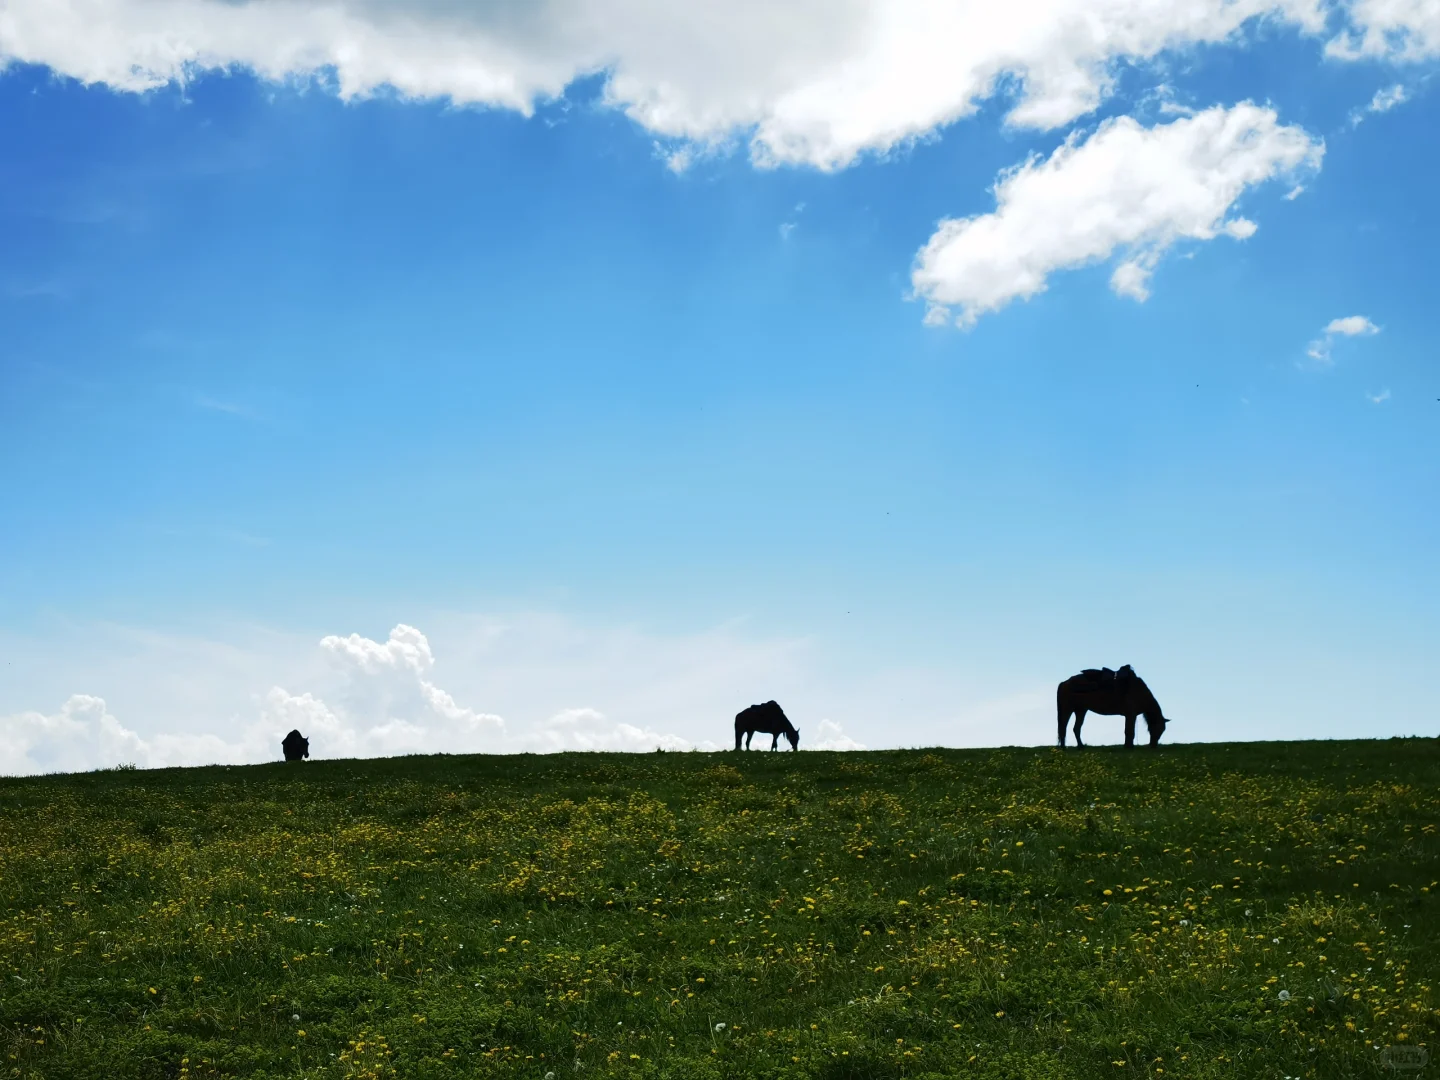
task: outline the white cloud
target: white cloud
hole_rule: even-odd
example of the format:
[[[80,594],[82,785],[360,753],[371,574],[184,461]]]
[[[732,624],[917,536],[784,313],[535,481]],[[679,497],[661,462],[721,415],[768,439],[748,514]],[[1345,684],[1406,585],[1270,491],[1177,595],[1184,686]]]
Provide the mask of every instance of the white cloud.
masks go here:
[[[4,719],[0,741],[0,771],[6,774],[65,771],[90,767],[96,759],[110,765],[123,762],[148,763],[147,749],[135,733],[124,728],[108,711],[103,699],[87,695],[73,695],[53,716],[31,711]]]
[[[1390,399],[1391,395],[1390,389],[1386,388],[1381,390],[1378,394],[1367,394],[1366,397],[1372,404],[1380,404]]]
[[[1324,329],[1324,333],[1328,335],[1357,336],[1366,336],[1379,333],[1379,328],[1367,317],[1358,315],[1333,319]]]
[[[1432,59],[1440,55],[1440,4],[1433,0],[1352,0],[1347,9],[1350,25],[1328,43],[1326,49],[1328,55],[1341,59],[1383,58],[1408,62]]]
[[[1332,347],[1336,336],[1350,337],[1375,335],[1381,331],[1368,317],[1357,315],[1333,319],[1326,325],[1320,337],[1311,341],[1307,347],[1306,355],[1316,366],[1327,367],[1333,365]]]
[[[805,209],[806,205],[805,201],[800,201],[794,206],[792,219],[781,223],[779,227],[779,231],[782,241],[788,240],[790,236],[797,227],[799,223],[798,219]]]
[[[594,707],[565,708],[527,730],[513,731],[500,716],[467,708],[428,677],[436,663],[427,637],[416,628],[400,624],[383,644],[352,633],[349,637],[327,636],[320,643],[348,677],[333,706],[304,694],[297,698],[278,688],[271,691],[269,707],[274,715],[301,716],[320,734],[312,740],[311,753],[317,756],[367,756],[425,752],[500,753],[525,751],[692,749],[692,743],[677,736],[628,723],[614,723]]]
[[[1293,201],[1301,195],[1305,190],[1305,185],[1301,184],[1297,184],[1290,189],[1282,198],[1286,201]]]
[[[338,659],[343,667],[352,666],[360,672],[374,674],[384,671],[406,671],[420,675],[430,670],[434,663],[428,640],[423,633],[412,627],[400,623],[392,630],[387,641],[382,644],[353,633],[345,638],[334,635],[325,636],[320,642],[320,647]]]
[[[1253,20],[1264,19],[1320,34],[1325,13],[1318,0],[1201,0],[1187,5],[1140,0],[1035,0],[1023,6],[917,0],[732,0],[724,5],[647,0],[556,0],[546,3],[463,3],[441,0],[7,0],[0,23],[0,59],[43,64],[66,76],[139,92],[206,71],[246,68],[271,81],[317,79],[348,99],[389,87],[403,96],[530,111],[581,76],[604,73],[604,100],[661,138],[710,145],[747,137],[755,161],[842,167],[864,152],[883,152],[972,113],[979,102],[997,93],[1016,92],[1010,123],[1044,129],[1062,126],[1094,109],[1112,89],[1117,63],[1149,60],[1168,50],[1234,39]],[[1384,9],[1402,7],[1423,14],[1433,0],[1360,0],[1355,10],[1369,13],[1357,49],[1369,49],[1371,27],[1386,26]],[[672,168],[682,169],[692,160],[683,145],[665,155]]]
[[[864,750],[865,746],[847,735],[839,724],[829,719],[823,719],[817,726],[817,738],[808,743],[808,748],[813,750],[844,751]]]
[[[496,753],[607,750],[628,751],[714,749],[714,743],[695,744],[678,736],[629,723],[615,723],[593,708],[567,708],[525,731],[511,732],[501,717],[466,708],[426,677],[436,663],[427,638],[418,629],[401,624],[382,643],[356,635],[326,637],[319,644],[341,671],[343,680],[333,704],[309,692],[293,694],[279,686],[270,688],[256,720],[232,725],[228,734],[161,734],[146,738],[120,724],[100,697],[73,695],[55,715],[28,712],[0,718],[0,774],[80,771],[129,763],[148,768],[181,765],[256,763],[278,759],[280,739],[293,728],[309,738],[312,758],[372,757],[411,753]]]
[[[1325,147],[1299,127],[1280,125],[1274,111],[1245,102],[1228,109],[1219,106],[1149,129],[1128,116],[1109,120],[1085,140],[1073,135],[1045,161],[1034,157],[999,177],[995,189],[997,208],[993,213],[943,221],[917,257],[912,274],[913,291],[928,302],[927,323],[944,323],[958,307],[957,323],[971,326],[979,316],[1044,291],[1049,274],[1123,255],[1110,280],[1115,292],[1143,301],[1148,295],[1148,281],[1161,256],[1178,240],[1210,240],[1221,234],[1244,240],[1257,230],[1252,220],[1227,216],[1245,189],[1278,176],[1318,167]]]
[[[1386,112],[1409,99],[1404,84],[1395,85],[1377,90],[1369,104],[1363,108],[1352,109],[1350,115],[1351,127],[1357,127],[1370,114]]]
[[[1368,107],[1368,111],[1375,113],[1383,113],[1409,99],[1403,84],[1396,84],[1377,91]]]
[[[521,741],[525,748],[538,752],[581,750],[642,752],[658,749],[676,751],[695,749],[717,749],[716,744],[706,742],[697,747],[683,738],[626,723],[613,723],[597,710],[583,708],[565,710],[543,722]]]
[[[239,732],[233,742],[207,733],[166,734],[147,739],[121,724],[111,713],[104,699],[79,693],[70,697],[54,715],[31,712],[0,718],[0,774],[22,774],[81,771],[130,764],[141,768],[262,760],[263,724],[253,724]]]

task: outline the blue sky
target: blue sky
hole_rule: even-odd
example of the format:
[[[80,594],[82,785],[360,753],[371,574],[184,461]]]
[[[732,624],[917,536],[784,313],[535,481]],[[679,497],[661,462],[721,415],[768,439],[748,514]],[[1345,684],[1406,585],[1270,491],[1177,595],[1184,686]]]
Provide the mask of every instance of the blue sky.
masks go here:
[[[1039,37],[995,14],[947,22],[928,4],[780,5],[676,12],[629,0],[595,60],[573,28],[607,6],[574,0],[512,25],[499,5],[339,4],[343,27],[308,5],[89,0],[83,26],[27,1],[0,34],[0,326],[0,646],[0,725],[10,730],[2,771],[269,758],[289,726],[316,727],[325,752],[723,744],[740,706],[779,697],[811,746],[975,745],[1053,741],[1053,684],[1080,667],[1132,663],[1179,721],[1167,740],[1432,734],[1430,671],[1437,651],[1440,425],[1436,285],[1440,6],[1201,5],[1198,22],[1140,27],[1129,0],[1095,9],[1131,37]],[[1115,742],[1120,721],[1095,718],[1086,734]],[[1060,26],[1074,5],[1046,0]]]

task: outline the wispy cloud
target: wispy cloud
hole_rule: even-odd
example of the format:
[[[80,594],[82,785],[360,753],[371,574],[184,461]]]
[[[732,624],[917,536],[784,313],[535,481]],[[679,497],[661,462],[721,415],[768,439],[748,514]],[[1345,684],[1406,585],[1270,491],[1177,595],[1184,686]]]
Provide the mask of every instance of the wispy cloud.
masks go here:
[[[26,283],[14,283],[5,287],[5,295],[15,299],[66,299],[69,295],[69,290],[60,282],[53,280],[46,280]]]
[[[797,228],[799,216],[804,212],[806,205],[805,201],[801,201],[796,204],[793,210],[793,216],[792,220],[785,221],[779,227],[779,233],[782,240],[788,240],[793,231]]]
[[[1391,395],[1390,389],[1386,388],[1381,390],[1378,394],[1366,394],[1367,399],[1373,404],[1378,405],[1390,399]]]
[[[267,537],[260,536],[239,530],[229,529],[222,529],[217,531],[216,535],[222,539],[248,547],[267,547],[271,545],[271,540]]]
[[[1396,84],[1390,87],[1377,91],[1370,104],[1369,111],[1376,113],[1384,112],[1408,100],[1408,94],[1403,84]]]
[[[1352,109],[1349,115],[1351,127],[1356,127],[1364,121],[1368,115],[1384,113],[1410,99],[1404,84],[1395,85],[1377,90],[1368,105]]]
[[[1380,333],[1380,328],[1367,317],[1362,315],[1352,315],[1331,320],[1324,328],[1321,336],[1311,341],[1307,347],[1306,356],[1317,366],[1327,367],[1333,365],[1333,345],[1336,337],[1349,337],[1370,336]]]
[[[259,416],[252,410],[246,406],[213,398],[203,395],[198,395],[195,400],[196,406],[203,409],[219,412],[249,420],[258,420]]]

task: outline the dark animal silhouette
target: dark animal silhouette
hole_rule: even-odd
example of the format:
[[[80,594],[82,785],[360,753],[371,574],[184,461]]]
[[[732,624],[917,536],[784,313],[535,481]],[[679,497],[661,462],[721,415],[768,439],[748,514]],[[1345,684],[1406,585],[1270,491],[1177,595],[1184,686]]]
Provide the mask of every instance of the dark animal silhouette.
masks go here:
[[[281,743],[286,762],[294,761],[309,757],[308,740],[302,736],[298,730],[292,730]]]
[[[777,749],[780,736],[784,735],[790,744],[792,750],[798,750],[799,732],[790,722],[777,702],[773,700],[761,704],[753,705],[740,712],[735,719],[735,750],[740,750],[743,735],[745,748],[749,749],[751,739],[756,732],[772,734],[772,751]]]
[[[1125,716],[1125,746],[1130,749],[1134,744],[1137,716],[1144,716],[1149,734],[1149,746],[1156,746],[1168,722],[1148,685],[1127,665],[1116,671],[1108,669],[1088,669],[1060,683],[1057,689],[1058,743],[1063,747],[1066,742],[1067,722],[1074,715],[1074,731],[1076,746],[1082,746],[1081,729],[1087,712]]]

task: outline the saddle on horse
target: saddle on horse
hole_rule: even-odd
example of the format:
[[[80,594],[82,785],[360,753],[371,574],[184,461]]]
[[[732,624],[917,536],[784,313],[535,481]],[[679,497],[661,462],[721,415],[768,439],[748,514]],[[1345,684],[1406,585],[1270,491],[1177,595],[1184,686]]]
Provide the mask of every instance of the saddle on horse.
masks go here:
[[[1108,668],[1094,669],[1085,669],[1080,673],[1087,684],[1087,688],[1092,689],[1108,688],[1124,684],[1136,678],[1133,668],[1128,664],[1116,671]]]

